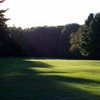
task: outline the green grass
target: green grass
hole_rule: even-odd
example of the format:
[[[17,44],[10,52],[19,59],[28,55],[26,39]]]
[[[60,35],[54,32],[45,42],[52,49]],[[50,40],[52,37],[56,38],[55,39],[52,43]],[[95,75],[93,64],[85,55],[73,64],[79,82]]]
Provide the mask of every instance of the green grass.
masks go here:
[[[0,100],[100,100],[100,60],[63,60],[59,59],[55,60],[49,59],[35,59],[15,58],[0,58]]]

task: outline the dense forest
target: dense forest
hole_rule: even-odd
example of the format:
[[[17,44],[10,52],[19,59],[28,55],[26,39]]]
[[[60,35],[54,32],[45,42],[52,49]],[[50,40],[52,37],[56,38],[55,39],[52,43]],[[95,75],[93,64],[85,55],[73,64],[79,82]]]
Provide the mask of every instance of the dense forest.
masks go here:
[[[100,13],[92,14],[94,13],[89,14],[89,15],[85,21],[83,26],[76,23],[67,24],[67,25],[52,26],[34,27],[22,29],[21,27],[17,27],[15,26],[11,27],[7,27],[6,22],[6,21],[10,19],[6,18],[5,17],[4,13],[8,10],[0,10],[0,57],[6,57],[10,56],[21,57],[30,57],[55,58],[77,59],[100,59]],[[0,3],[1,3],[5,0],[1,0]]]

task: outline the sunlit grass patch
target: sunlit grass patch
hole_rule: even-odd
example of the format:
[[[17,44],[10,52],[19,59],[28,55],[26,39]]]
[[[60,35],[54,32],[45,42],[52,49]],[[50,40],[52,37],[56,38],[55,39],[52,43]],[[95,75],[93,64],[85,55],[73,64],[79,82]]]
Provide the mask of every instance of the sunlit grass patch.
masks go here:
[[[54,59],[56,60],[50,59],[34,59],[16,58],[12,58],[2,59],[1,57],[0,62],[0,96],[1,100],[46,100],[99,100],[100,98],[100,61],[98,60],[66,60]]]

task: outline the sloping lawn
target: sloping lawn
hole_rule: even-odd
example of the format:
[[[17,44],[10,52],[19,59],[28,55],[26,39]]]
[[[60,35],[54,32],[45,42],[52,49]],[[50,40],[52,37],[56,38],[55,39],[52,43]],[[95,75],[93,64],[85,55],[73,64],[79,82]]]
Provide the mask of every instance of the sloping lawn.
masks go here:
[[[15,58],[0,58],[0,100],[100,100],[100,60],[67,60],[55,59],[57,60],[49,59],[35,59]]]

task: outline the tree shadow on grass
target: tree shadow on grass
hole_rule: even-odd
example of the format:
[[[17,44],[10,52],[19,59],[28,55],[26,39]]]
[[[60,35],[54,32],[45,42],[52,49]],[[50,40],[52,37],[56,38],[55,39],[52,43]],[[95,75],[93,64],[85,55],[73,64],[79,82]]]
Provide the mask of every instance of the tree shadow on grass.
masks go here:
[[[10,59],[0,59],[0,76],[3,77],[1,76],[11,75],[15,75],[13,74],[18,75],[16,74],[21,75],[22,73],[22,75],[26,74],[30,74],[33,73],[31,74],[35,73],[33,74],[38,73],[34,70],[32,70],[32,71],[28,69],[31,68],[37,67],[35,68],[39,67],[37,68],[45,68],[52,67],[52,66],[42,62],[38,61],[29,61],[25,59],[17,58],[19,59],[15,58],[17,59],[8,58]]]
[[[99,84],[99,82],[91,80],[79,78],[68,77],[53,75],[43,75],[35,70],[34,69],[32,70],[28,68],[31,67],[41,67],[43,68],[52,67],[52,66],[39,61],[26,61],[22,59],[14,59],[12,60],[6,60],[7,64],[6,65],[3,61],[0,65],[0,67],[2,66],[4,68],[1,68],[0,73],[1,74],[0,79],[0,99],[3,100],[100,100],[100,97],[98,96],[83,90],[81,90],[77,88],[70,86],[69,83],[89,84],[91,83],[98,84]],[[18,74],[12,75],[4,75],[8,72],[8,73],[17,72]],[[62,84],[63,81],[64,83],[65,81],[66,85]],[[21,74],[18,73],[23,73]],[[14,66],[15,65],[17,66]]]

